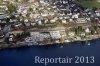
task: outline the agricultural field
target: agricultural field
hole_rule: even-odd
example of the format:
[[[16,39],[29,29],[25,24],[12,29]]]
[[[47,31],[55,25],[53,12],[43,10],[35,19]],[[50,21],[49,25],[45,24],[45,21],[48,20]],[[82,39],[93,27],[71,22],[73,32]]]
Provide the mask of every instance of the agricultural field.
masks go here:
[[[83,7],[87,7],[92,8],[93,7],[100,8],[100,2],[87,0],[88,1],[83,0],[79,0],[79,2]]]

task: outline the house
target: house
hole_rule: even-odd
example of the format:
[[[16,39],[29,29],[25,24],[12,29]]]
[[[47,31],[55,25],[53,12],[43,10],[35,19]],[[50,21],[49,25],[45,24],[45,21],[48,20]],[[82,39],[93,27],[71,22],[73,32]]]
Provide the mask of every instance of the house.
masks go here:
[[[35,18],[39,18],[37,17],[41,15],[37,13],[36,13],[32,16]]]
[[[77,18],[77,23],[86,23],[88,21],[84,18]]]
[[[11,14],[15,17],[19,17],[20,13],[13,13]]]
[[[33,18],[33,13],[32,13],[28,16],[31,18]]]
[[[0,31],[0,39],[4,38],[4,35],[2,31]]]
[[[100,10],[98,10],[96,11],[95,12],[98,17],[100,16]]]
[[[5,14],[8,9],[6,5],[9,4],[5,1],[4,0],[1,4],[0,2],[0,14]]]
[[[31,22],[31,26],[33,26],[37,24],[35,22]]]
[[[6,19],[6,15],[0,15],[0,20],[2,20]]]
[[[30,34],[30,36],[33,38],[31,40],[34,42],[47,42],[44,40],[47,40],[51,38],[49,31],[44,31],[46,30],[42,31],[44,30],[38,30],[32,29],[34,30],[29,30]]]
[[[75,21],[71,18],[70,17],[69,22],[73,22]]]
[[[37,0],[28,0],[28,2],[32,3],[33,2]]]
[[[13,23],[17,22],[17,19],[10,19],[10,21],[8,22]]]
[[[64,17],[60,17],[58,18],[62,20],[63,18]]]
[[[44,19],[44,22],[45,24],[49,22],[49,20],[48,19]]]
[[[63,19],[62,22],[64,24],[68,23],[67,22],[67,21]]]
[[[30,31],[30,36],[39,36],[40,33],[38,32]]]
[[[75,19],[79,18],[79,14],[75,14],[71,16],[73,17],[71,18],[77,18]]]
[[[54,19],[50,20],[50,23],[55,23],[56,21],[57,20]]]
[[[61,37],[60,32],[58,31],[50,31],[50,36],[51,34],[52,39],[60,39]]]
[[[33,40],[38,41],[43,41],[44,40],[44,36],[39,32],[30,32],[30,34]]]
[[[2,28],[0,25],[0,30],[1,32]]]
[[[71,12],[66,14],[69,16],[72,16],[72,13]]]
[[[80,36],[86,36],[85,32],[81,32],[83,33],[80,33]]]
[[[33,42],[32,37],[27,37],[26,39],[25,37],[25,42]]]
[[[26,26],[30,26],[31,25],[28,19],[25,19],[24,22]]]
[[[86,18],[87,22],[90,22],[91,20],[92,19],[88,17]]]
[[[49,15],[54,16],[56,14],[53,12],[49,12]]]
[[[6,24],[7,23],[6,20],[4,20],[0,22],[3,24]]]
[[[18,34],[22,34],[24,32],[20,30],[15,30],[17,31],[11,31],[8,33],[9,35],[12,34],[15,36]]]
[[[14,43],[15,42],[15,38],[14,34],[9,34],[8,40],[10,43]]]
[[[63,36],[65,38],[66,37],[66,33],[65,30],[60,30],[60,34],[62,38]]]
[[[42,21],[40,19],[38,22],[38,25],[42,25]]]
[[[42,18],[37,18],[33,21],[35,22],[39,25],[42,25],[44,21],[43,20]]]
[[[69,19],[71,17],[67,16],[63,16],[65,20],[66,19]]]
[[[67,34],[71,37],[74,37],[75,36],[75,32],[70,32]]]
[[[41,13],[41,17],[42,15],[44,17],[49,15],[49,13],[47,12],[43,13]]]
[[[16,28],[21,26],[23,24],[19,22],[15,22],[14,24],[14,28],[15,26]]]
[[[85,31],[86,33],[90,33],[91,32],[89,28],[86,28]]]
[[[40,0],[40,3],[44,4],[45,3],[44,0]]]

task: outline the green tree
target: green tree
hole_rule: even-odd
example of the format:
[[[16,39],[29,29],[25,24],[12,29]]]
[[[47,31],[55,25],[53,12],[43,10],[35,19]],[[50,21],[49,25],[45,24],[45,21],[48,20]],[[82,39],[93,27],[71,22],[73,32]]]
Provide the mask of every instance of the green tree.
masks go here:
[[[91,34],[94,35],[95,34],[95,30],[91,30]]]
[[[11,14],[16,11],[16,7],[12,4],[8,4],[7,7],[8,9],[8,13]]]
[[[0,0],[0,3],[4,2],[2,1],[4,0]]]

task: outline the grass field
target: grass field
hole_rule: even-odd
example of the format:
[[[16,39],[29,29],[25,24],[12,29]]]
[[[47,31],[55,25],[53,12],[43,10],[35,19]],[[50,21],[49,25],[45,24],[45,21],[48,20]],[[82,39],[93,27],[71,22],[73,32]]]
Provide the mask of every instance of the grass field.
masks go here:
[[[83,7],[87,7],[92,8],[93,7],[100,8],[100,2],[88,1],[83,1],[85,0],[81,1],[80,3]]]

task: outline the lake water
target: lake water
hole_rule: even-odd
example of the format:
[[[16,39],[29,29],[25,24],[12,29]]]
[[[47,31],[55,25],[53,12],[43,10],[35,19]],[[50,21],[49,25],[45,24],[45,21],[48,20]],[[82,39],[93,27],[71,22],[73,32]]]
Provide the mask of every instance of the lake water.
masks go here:
[[[82,63],[76,64],[72,62],[73,63],[59,64],[61,63],[53,64],[48,64],[47,66],[100,66],[100,40],[93,40],[95,41],[90,41],[90,44],[92,45],[87,45],[86,42],[80,43],[81,42],[75,43],[76,42],[69,44],[67,44],[63,46],[58,45],[48,46],[34,46],[30,47],[18,48],[10,49],[0,50],[0,66],[45,66],[44,64],[35,64],[34,61],[34,57],[37,56],[43,57],[46,58],[53,58],[60,57],[64,57],[68,56],[69,57],[82,56],[87,57],[85,56],[91,57],[89,56],[94,56],[95,58],[95,63],[88,63],[90,64]]]

